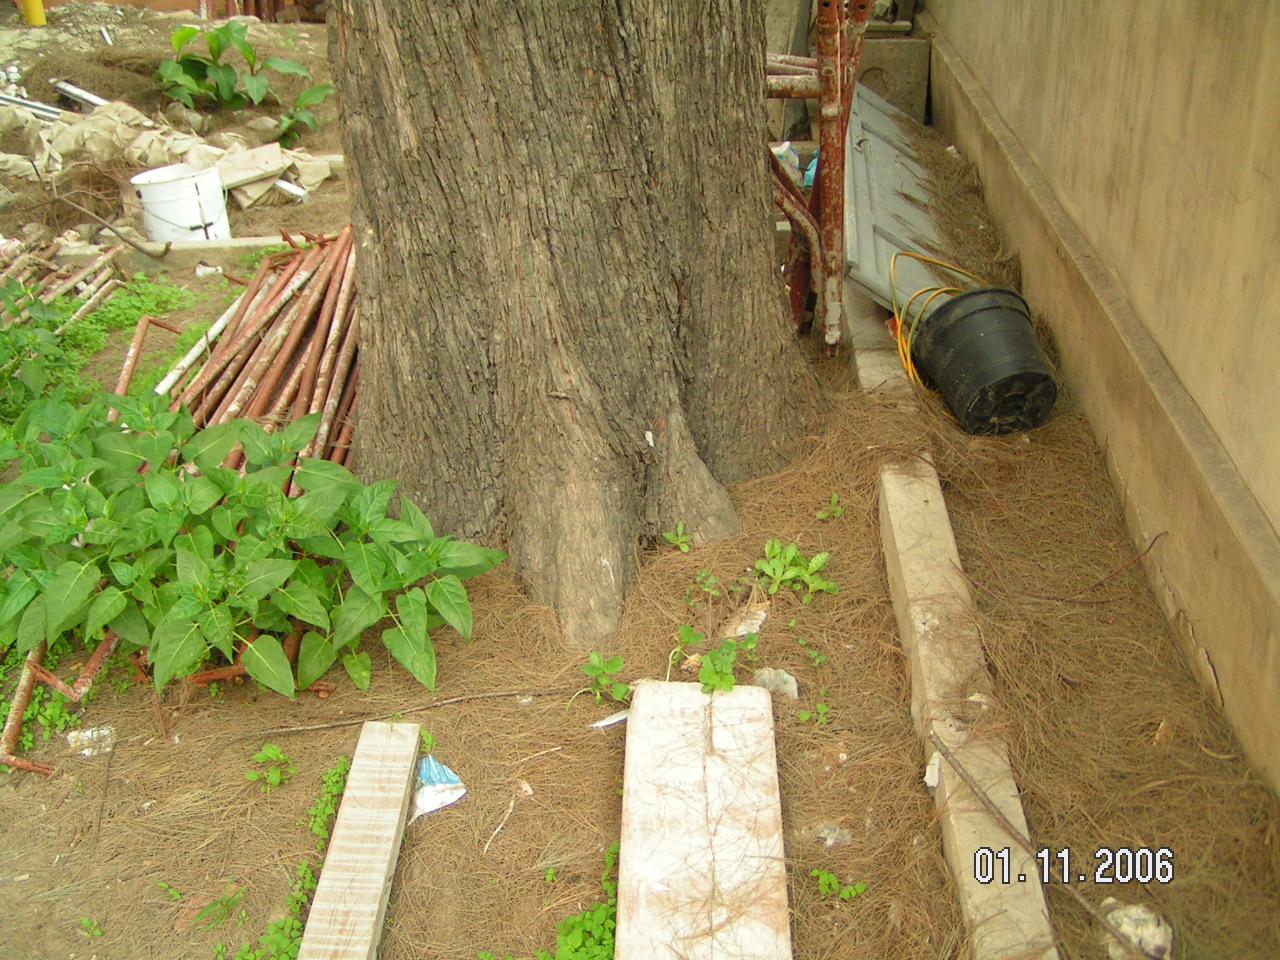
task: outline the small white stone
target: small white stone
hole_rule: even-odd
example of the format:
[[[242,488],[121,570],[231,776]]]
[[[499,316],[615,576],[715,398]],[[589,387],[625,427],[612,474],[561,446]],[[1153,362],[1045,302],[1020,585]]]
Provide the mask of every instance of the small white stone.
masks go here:
[[[798,683],[795,677],[785,670],[774,668],[762,668],[755,671],[753,679],[755,685],[762,687],[775,695],[783,696],[793,701],[798,700]]]
[[[941,754],[935,751],[930,757],[924,774],[923,781],[926,787],[931,791],[935,790],[939,784],[941,771]]]

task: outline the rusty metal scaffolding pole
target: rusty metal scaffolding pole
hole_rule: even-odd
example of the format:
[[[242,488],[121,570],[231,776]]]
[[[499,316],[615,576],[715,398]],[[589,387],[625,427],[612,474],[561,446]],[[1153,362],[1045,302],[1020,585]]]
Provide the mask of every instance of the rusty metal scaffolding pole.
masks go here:
[[[766,63],[766,95],[772,97],[802,97],[819,100],[819,152],[816,180],[807,206],[811,218],[819,226],[821,255],[815,259],[807,229],[794,231],[787,266],[793,314],[800,329],[811,285],[817,296],[825,343],[831,353],[838,349],[843,336],[844,218],[844,146],[864,37],[872,6],[870,0],[820,0],[816,21],[816,59],[769,54]],[[775,187],[775,199],[795,225],[802,226],[789,208],[793,199]],[[816,76],[807,71],[815,66]]]

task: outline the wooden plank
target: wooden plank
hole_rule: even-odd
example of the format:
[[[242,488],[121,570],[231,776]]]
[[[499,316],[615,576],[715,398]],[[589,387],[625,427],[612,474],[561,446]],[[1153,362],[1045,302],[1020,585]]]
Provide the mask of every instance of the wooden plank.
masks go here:
[[[377,954],[388,899],[414,786],[419,748],[419,724],[366,722],[363,726],[298,955],[298,960],[373,960]]]
[[[637,684],[629,713],[624,782],[615,960],[783,960],[791,957],[787,885],[770,693],[759,687],[739,686],[730,692],[706,696],[696,683],[645,682]]]

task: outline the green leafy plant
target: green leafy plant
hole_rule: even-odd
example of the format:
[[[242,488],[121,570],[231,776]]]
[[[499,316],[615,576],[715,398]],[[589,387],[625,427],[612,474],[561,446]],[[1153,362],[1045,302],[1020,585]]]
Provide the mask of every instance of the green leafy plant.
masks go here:
[[[335,87],[329,83],[321,83],[307,87],[297,95],[291,108],[280,116],[278,137],[283,145],[290,146],[301,138],[303,129],[314,133],[318,128],[318,119],[313,110],[335,92]]]
[[[830,707],[826,702],[820,700],[815,703],[813,710],[801,710],[798,715],[801,722],[806,723],[813,721],[819,725],[826,725],[830,719]],[[825,687],[819,690],[819,697],[825,698],[828,692]]]
[[[228,885],[220,897],[214,900],[200,911],[196,916],[194,922],[210,929],[216,928],[233,918],[240,909],[243,898],[243,890]]]
[[[437,747],[437,740],[431,732],[425,729],[420,730],[421,747],[422,753],[429,754]]]
[[[79,921],[81,929],[92,939],[100,938],[104,935],[103,931],[99,923],[89,916],[82,916]]]
[[[197,433],[188,411],[169,412],[166,398],[151,394],[140,397],[107,396],[77,409],[56,395],[32,403],[11,429],[0,428],[0,461],[19,459],[19,475],[0,488],[0,545],[12,572],[0,586],[0,652],[12,646],[21,652],[68,635],[92,646],[108,628],[120,637],[123,653],[146,649],[157,689],[213,660],[231,663],[239,650],[250,678],[287,697],[317,681],[340,658],[359,687],[369,684],[370,657],[358,649],[365,631],[389,617],[380,639],[394,657],[430,690],[436,685],[436,660],[431,631],[447,625],[469,642],[473,617],[463,581],[492,569],[506,554],[437,535],[419,508],[402,497],[399,519],[388,516],[395,483],[362,484],[344,467],[317,458],[294,462],[319,427],[315,414],[270,434],[257,424],[239,420]],[[305,624],[295,676],[280,641],[297,623]],[[221,466],[234,448],[241,447],[248,461],[244,474]],[[304,493],[296,499],[284,495],[290,476]],[[118,424],[106,423],[107,403],[121,412]]]
[[[705,642],[705,635],[694,630],[692,626],[686,624],[679,627],[677,633],[677,646],[669,653],[667,674],[666,679],[670,679],[671,671],[688,656],[690,648]]]
[[[765,544],[765,558],[756,561],[755,568],[771,595],[784,586],[797,591],[804,590],[803,603],[811,604],[817,593],[823,592],[833,594],[839,593],[836,584],[821,577],[820,573],[828,564],[830,557],[829,553],[823,552],[810,557],[802,555],[795,543],[785,545],[777,539],[771,539]]]
[[[248,28],[243,22],[229,21],[216,27],[183,26],[174,31],[170,40],[176,59],[162,61],[156,74],[166,95],[192,109],[197,102],[212,102],[213,106],[235,109],[251,104],[260,104],[269,96],[278,100],[268,74],[291,75],[307,78],[311,75],[306,67],[295,61],[278,57],[260,58],[255,47],[248,41]],[[245,69],[239,69],[233,63],[224,61],[224,54],[239,53]],[[196,53],[190,46],[198,40],[204,40],[207,53]]]
[[[679,521],[676,526],[674,531],[666,532],[662,534],[665,540],[676,547],[683,553],[689,553],[692,542],[692,538],[691,534],[687,532],[684,521]]]
[[[165,881],[158,881],[158,886],[172,901],[177,902],[183,900],[183,893],[175,887]]]
[[[0,425],[13,424],[34,400],[55,393],[74,403],[84,402],[99,387],[81,374],[85,363],[104,348],[111,331],[132,328],[145,313],[159,316],[194,302],[197,297],[184,289],[139,274],[117,289],[100,307],[68,326],[68,322],[84,301],[66,295],[46,305],[35,299],[35,288],[26,288],[12,279],[0,287]]]
[[[234,960],[296,960],[301,942],[303,930],[303,917],[318,885],[318,874],[309,858],[297,866],[285,907],[287,915],[270,923],[256,945],[242,944],[234,956]],[[329,840],[333,818],[338,808],[350,768],[350,759],[343,757],[325,774],[321,795],[309,810],[311,832],[319,839],[318,849],[322,854]]]
[[[724,639],[718,649],[708,652],[703,656],[699,673],[699,679],[704,693],[730,692],[735,687],[735,672],[739,653],[753,654],[758,641],[758,635],[752,632],[739,640]]]
[[[843,517],[844,510],[840,503],[839,497],[837,493],[833,491],[827,505],[816,512],[816,518],[821,521],[826,521]]]
[[[553,867],[548,867],[544,874],[544,882],[548,884],[555,884],[557,877],[557,870]]]
[[[867,892],[868,886],[864,881],[849,885],[844,884],[837,875],[825,870],[812,869],[809,876],[817,881],[820,895],[825,898],[836,897],[840,900],[847,902]]]
[[[605,868],[600,880],[603,899],[579,913],[566,917],[557,926],[555,953],[542,949],[534,951],[534,960],[613,960],[617,917],[617,887],[616,870],[619,854],[619,843],[614,843],[605,853]],[[483,952],[477,953],[477,960],[499,960],[497,953]],[[506,953],[503,960],[511,960],[511,954]]]
[[[685,596],[685,601],[688,606],[695,607],[700,600],[711,600],[718,599],[724,595],[721,588],[719,579],[713,575],[706,569],[702,569],[696,574],[694,584],[687,589]]]
[[[815,667],[819,667],[827,663],[829,660],[828,656],[810,646],[810,642],[802,637],[798,637],[797,642],[808,656]]]
[[[260,770],[250,770],[246,772],[246,780],[259,784],[263,792],[269,794],[272,790],[286,784],[297,772],[297,768],[289,757],[275,744],[267,743],[251,758],[253,762],[264,768]]]
[[[344,791],[351,765],[351,759],[343,756],[324,774],[321,794],[314,804],[308,809],[308,821],[311,832],[317,839],[317,848],[322,851],[329,841],[331,824],[337,812],[340,799]]]
[[[595,651],[591,651],[588,662],[581,667],[583,672],[589,678],[590,690],[597,704],[602,703],[607,696],[616,701],[624,702],[629,698],[631,691],[630,685],[616,678],[624,667],[624,659],[617,655],[606,657]]]

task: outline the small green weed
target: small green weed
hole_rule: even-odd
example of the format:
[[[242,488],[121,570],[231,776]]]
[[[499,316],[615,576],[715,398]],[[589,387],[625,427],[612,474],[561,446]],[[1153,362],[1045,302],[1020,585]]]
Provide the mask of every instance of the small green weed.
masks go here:
[[[848,902],[865,893],[869,886],[864,882],[848,885],[843,884],[838,876],[828,871],[817,869],[812,869],[809,876],[817,881],[820,895],[825,898],[836,897],[842,901]]]
[[[692,542],[692,538],[690,533],[686,531],[685,522],[682,520],[677,523],[674,531],[666,532],[662,534],[666,541],[676,547],[683,553],[689,553]]]
[[[429,754],[433,752],[437,746],[438,742],[434,735],[426,729],[420,730],[421,749],[424,754]]]
[[[104,934],[100,924],[95,920],[87,916],[80,917],[80,926],[87,936],[93,939],[101,938]]]
[[[544,876],[544,882],[548,884],[555,884],[557,877],[557,871],[553,866],[546,869]]]
[[[818,700],[812,711],[806,710],[800,711],[798,715],[801,722],[806,723],[813,721],[819,725],[826,725],[830,719],[830,706],[822,700]],[[828,692],[825,687],[819,690],[819,697],[825,698]]]
[[[666,679],[670,679],[671,671],[683,661],[688,655],[689,648],[705,642],[705,634],[695,631],[691,625],[682,625],[678,628],[677,639],[677,645],[671,652],[668,659],[668,666]]]
[[[298,94],[291,109],[282,114],[279,120],[279,141],[286,147],[291,146],[301,138],[303,129],[316,132],[319,122],[312,108],[319,105],[335,92],[335,87],[329,83],[319,83],[306,88]]]
[[[228,886],[224,890],[223,895],[206,906],[196,916],[194,922],[210,929],[219,927],[234,917],[241,908],[243,897],[243,891],[232,886]]]
[[[828,656],[811,647],[809,641],[802,637],[797,637],[797,644],[802,647],[810,659],[814,667],[819,667],[827,663],[829,660]]]
[[[614,960],[614,942],[617,920],[617,889],[616,870],[619,854],[619,845],[615,842],[605,854],[605,869],[601,877],[601,887],[605,898],[580,913],[567,917],[557,925],[556,951],[539,950],[534,951],[534,960]],[[477,954],[477,960],[499,960],[497,954],[483,951]],[[512,960],[512,954],[505,953],[502,960]]]
[[[838,585],[819,576],[830,560],[830,554],[826,552],[819,553],[810,558],[801,554],[795,543],[785,545],[777,539],[770,539],[765,546],[765,557],[755,563],[755,568],[771,595],[784,586],[797,591],[804,590],[803,603],[811,604],[817,593],[823,592],[833,594],[838,593]]]
[[[344,791],[351,764],[350,758],[342,757],[324,775],[321,795],[309,809],[308,813],[310,830],[316,836],[318,849],[322,850],[326,847],[330,837],[331,823],[336,814],[341,797]]]
[[[221,689],[219,684],[215,681],[210,683],[208,689],[209,699],[216,700],[221,696]]]
[[[753,656],[758,640],[758,634],[751,633],[739,640],[725,639],[717,650],[710,651],[703,656],[698,677],[704,693],[729,692],[734,688],[737,659],[740,652],[747,656]]]
[[[607,696],[619,702],[624,702],[630,697],[631,689],[629,684],[619,680],[617,676],[624,667],[624,659],[617,655],[606,657],[595,651],[591,651],[587,665],[583,665],[582,670],[590,680],[590,691],[593,695],[597,704],[602,703]]]
[[[723,596],[723,591],[720,586],[720,582],[718,578],[711,574],[709,570],[703,569],[697,573],[694,584],[687,589],[685,595],[685,604],[694,608],[700,601],[718,599]]]
[[[158,881],[158,886],[172,901],[177,902],[183,899],[183,893],[175,887],[165,881]]]
[[[250,770],[246,772],[246,780],[259,784],[264,793],[269,793],[274,789],[287,783],[297,772],[297,768],[289,757],[276,745],[268,743],[263,745],[262,749],[253,755],[252,761],[266,768],[262,770]]]
[[[830,499],[827,505],[816,512],[816,518],[821,521],[826,521],[843,517],[844,510],[840,503],[839,497],[837,493],[833,491]]]

